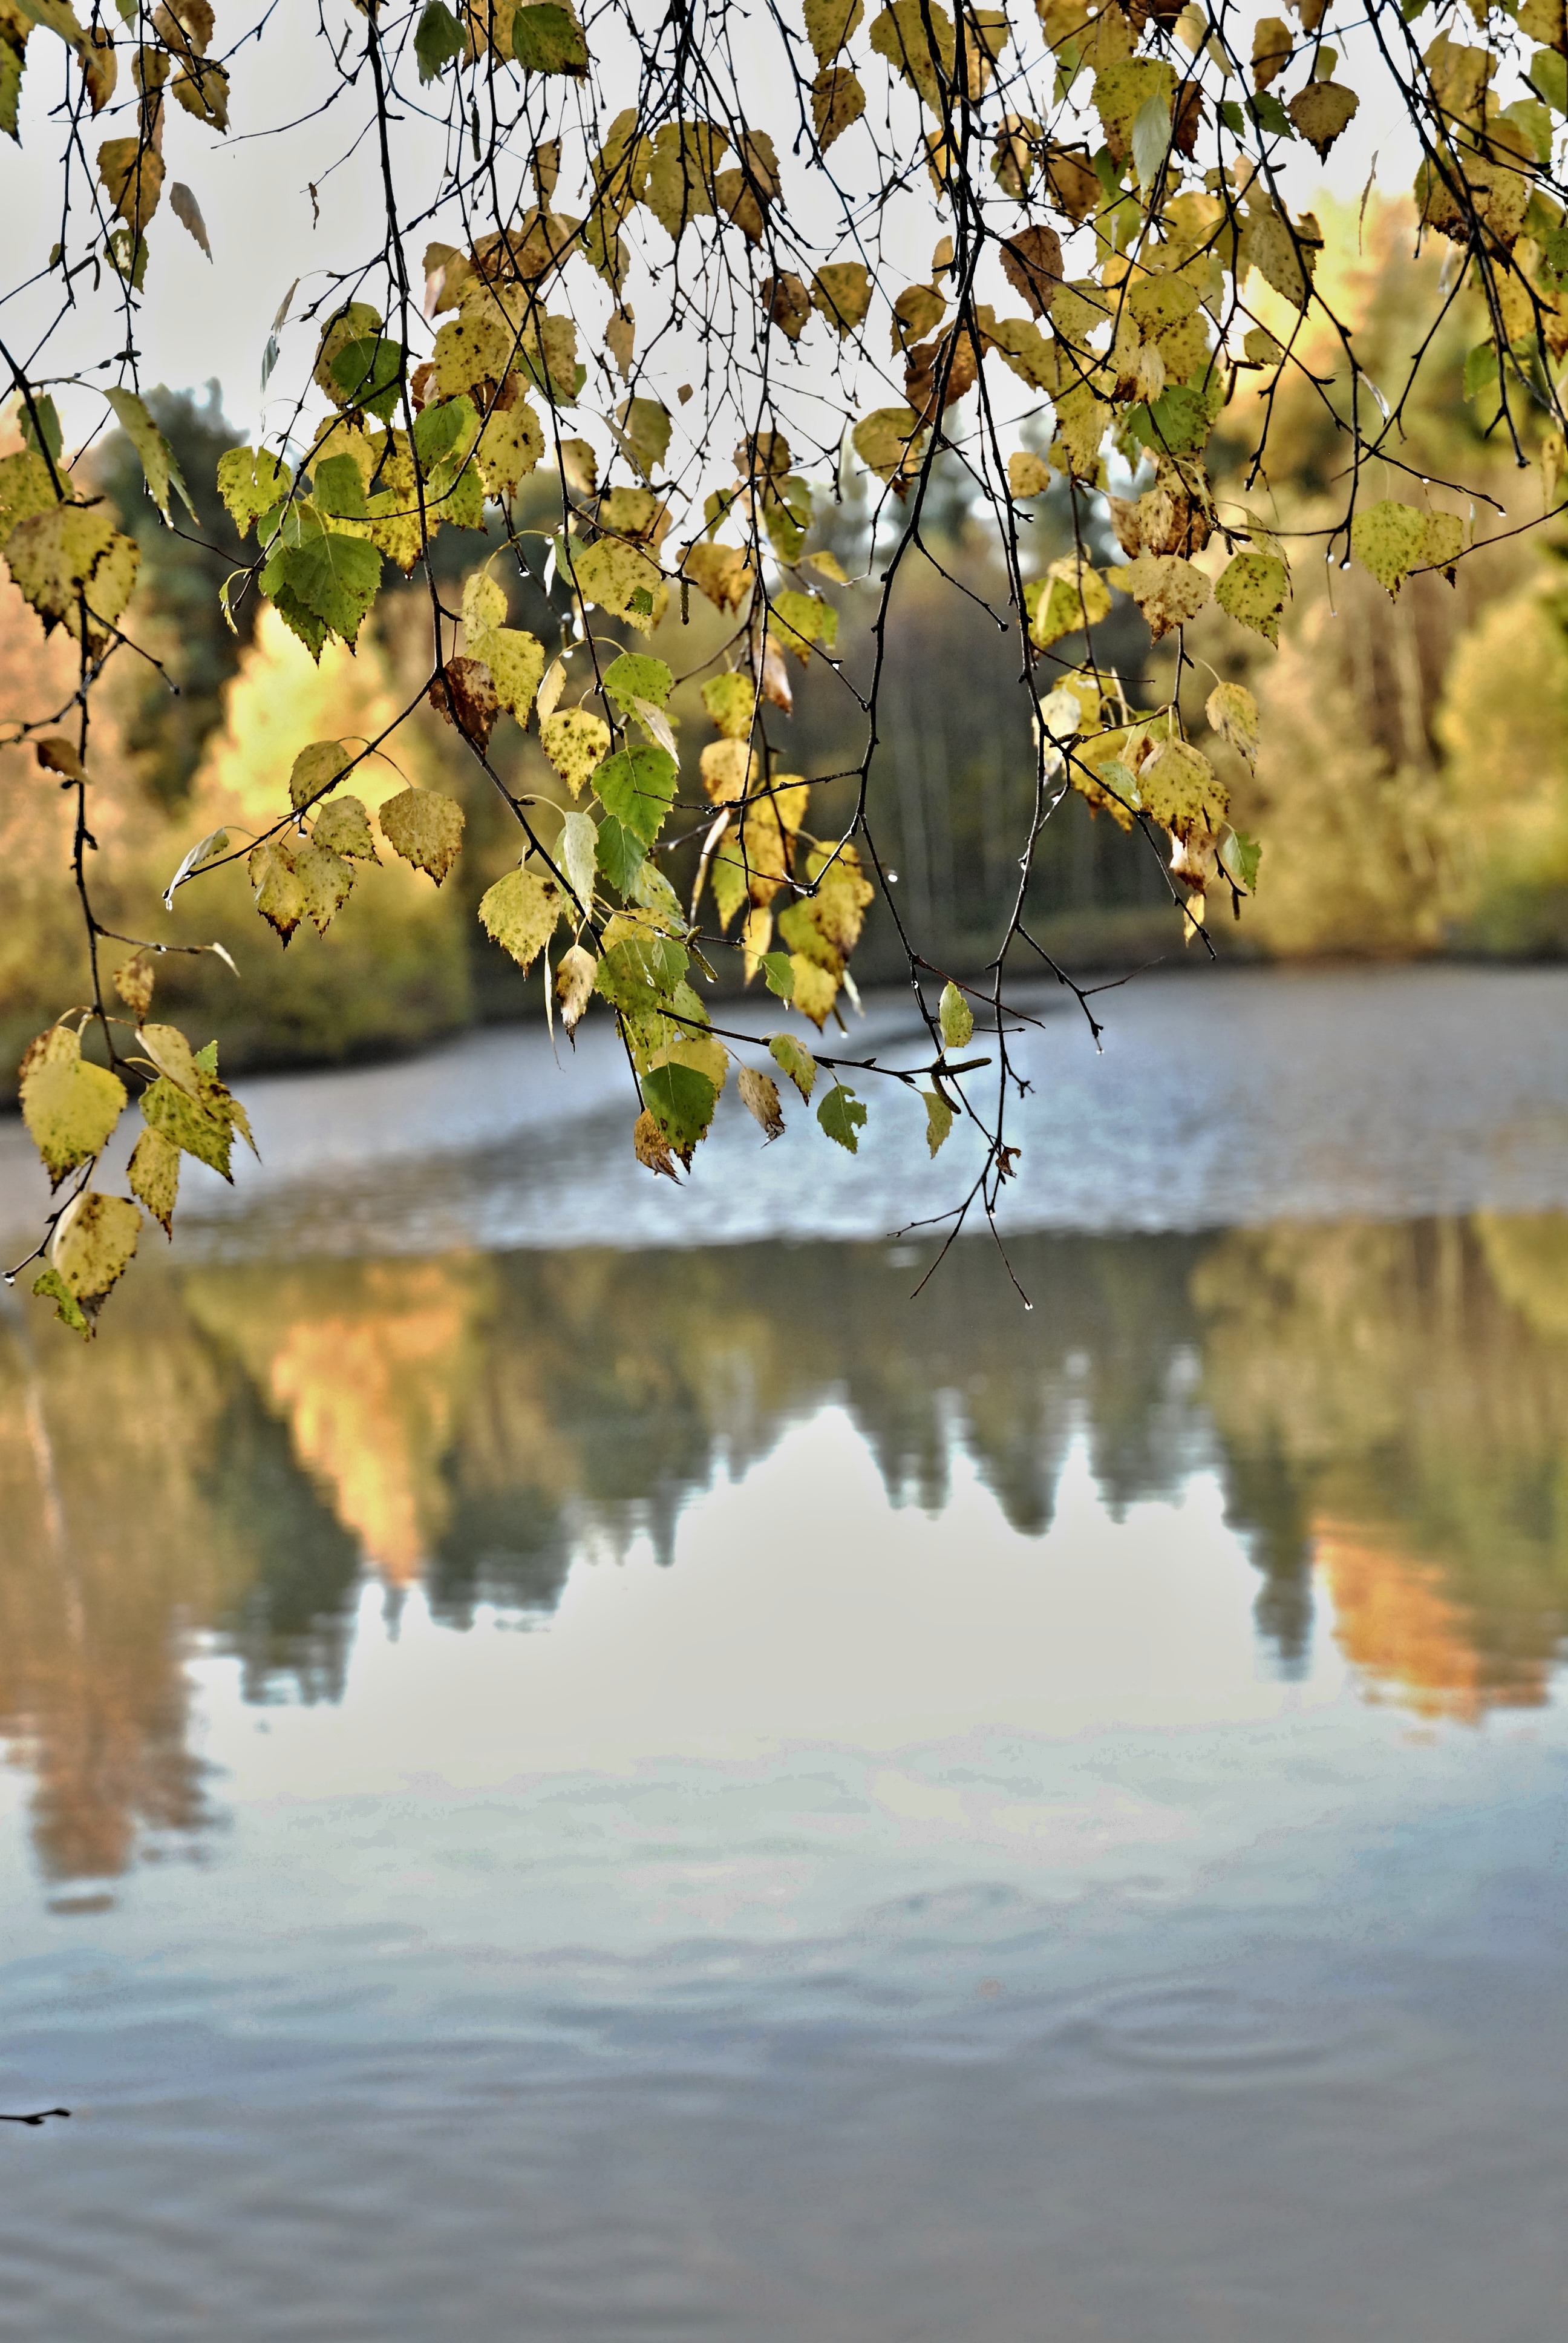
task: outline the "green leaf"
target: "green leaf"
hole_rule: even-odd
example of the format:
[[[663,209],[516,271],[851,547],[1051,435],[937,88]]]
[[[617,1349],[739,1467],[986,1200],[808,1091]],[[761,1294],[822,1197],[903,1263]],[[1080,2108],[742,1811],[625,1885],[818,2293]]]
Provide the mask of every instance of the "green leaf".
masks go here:
[[[537,0],[537,4],[518,6],[512,19],[512,53],[517,63],[525,72],[582,76],[588,70],[588,55],[582,30],[568,9],[550,0]]]
[[[1530,83],[1550,107],[1560,116],[1568,116],[1568,57],[1553,48],[1536,49],[1532,58],[1528,76]]]
[[[328,790],[353,761],[352,754],[337,739],[312,743],[297,754],[290,773],[289,789],[291,808],[297,811]]]
[[[456,452],[472,445],[478,421],[473,404],[467,396],[461,395],[425,407],[415,419],[414,444],[422,467],[427,474]]]
[[[258,518],[287,497],[294,477],[289,468],[269,453],[246,446],[226,451],[217,459],[216,473],[217,490],[241,536],[246,535]]]
[[[595,981],[597,990],[619,1011],[636,1018],[657,1012],[668,1013],[677,986],[682,981],[688,962],[686,950],[678,940],[646,928],[617,937],[601,954]],[[617,922],[611,922],[606,937],[612,935]]]
[[[285,549],[267,568],[276,568],[294,598],[326,628],[352,647],[380,585],[382,555],[368,540],[328,531]]]
[[[1267,135],[1287,138],[1295,136],[1294,127],[1282,103],[1271,91],[1258,91],[1247,100],[1248,109],[1258,127]]]
[[[627,448],[646,479],[650,479],[662,466],[668,451],[672,422],[668,409],[658,400],[633,397],[618,408],[618,420]]]
[[[790,1033],[781,1032],[769,1037],[769,1046],[770,1053],[782,1071],[795,1085],[804,1101],[809,1103],[817,1077],[817,1064],[810,1051]]]
[[[426,85],[437,79],[447,64],[463,55],[466,45],[462,30],[443,0],[430,0],[421,16],[414,39],[414,51],[421,82]]]
[[[357,460],[346,453],[324,458],[317,466],[312,481],[312,497],[319,510],[333,518],[362,519],[367,517],[364,476]]]
[[[397,403],[405,355],[400,344],[379,336],[349,340],[337,352],[330,363],[330,376],[339,405],[361,408],[388,422]]]
[[[1489,388],[1495,391],[1499,371],[1496,347],[1493,340],[1489,339],[1469,350],[1464,361],[1462,396],[1468,403]]]
[[[954,1111],[949,1101],[935,1088],[923,1090],[920,1094],[926,1105],[928,1124],[927,1135],[930,1156],[935,1157],[950,1134],[954,1119]]]
[[[526,971],[548,942],[561,914],[564,898],[554,879],[533,870],[519,869],[508,873],[484,894],[478,907],[478,917],[487,934],[512,956]]]
[[[598,825],[596,844],[597,867],[606,881],[625,898],[630,899],[646,852],[640,840],[611,814]]]
[[[25,445],[42,458],[46,454],[58,461],[63,450],[63,431],[55,401],[51,396],[45,394],[34,397],[32,408],[21,402],[18,418]]]
[[[76,1298],[57,1270],[47,1265],[37,1274],[31,1290],[35,1296],[55,1302],[57,1320],[86,1338],[91,1338],[93,1328]],[[0,50],[0,59],[5,54]]]
[[[777,996],[788,1001],[793,999],[795,987],[793,965],[789,953],[774,951],[763,954],[759,963],[769,990]]]
[[[198,1098],[162,1075],[144,1094],[140,1103],[145,1122],[176,1148],[188,1152],[231,1182],[230,1163],[233,1134],[236,1129],[248,1139],[249,1131],[243,1110],[216,1076],[205,1075]]]
[[[331,632],[326,622],[307,607],[280,576],[274,582],[266,572],[262,580],[264,590],[271,590],[274,606],[286,626],[305,646],[313,659],[318,659]]]
[[[1255,892],[1261,853],[1261,843],[1242,831],[1228,829],[1221,833],[1218,849],[1218,860],[1228,876],[1243,892]]]
[[[383,803],[377,817],[383,835],[402,859],[428,873],[439,886],[450,870],[459,853],[465,823],[464,810],[454,799],[439,792],[412,787]]]
[[[646,654],[625,653],[617,658],[606,671],[603,679],[603,689],[613,699],[624,716],[632,712],[634,702],[640,698],[660,709],[666,707],[673,683],[672,671],[664,660]]]
[[[132,391],[113,387],[105,394],[123,430],[131,441],[141,462],[149,493],[166,524],[169,520],[169,491],[172,485],[194,518],[195,509],[178,465],[166,439],[143,400]]]
[[[587,812],[568,811],[564,817],[556,859],[577,901],[568,907],[569,917],[588,912],[592,907],[598,862],[598,828]]]
[[[59,1024],[35,1038],[25,1052],[20,1068],[20,1093],[24,1121],[49,1173],[53,1189],[74,1169],[94,1158],[107,1141],[127,1101],[124,1085],[115,1074],[83,1059],[79,1033]]]
[[[594,787],[606,809],[648,846],[657,839],[674,798],[678,776],[675,760],[663,749],[640,744],[606,759],[594,774]]]
[[[1188,385],[1176,385],[1167,388],[1154,403],[1135,405],[1128,413],[1127,428],[1131,438],[1157,455],[1197,452],[1205,447],[1211,432],[1213,419],[1204,393]]]
[[[836,1081],[819,1103],[817,1112],[818,1123],[828,1136],[852,1154],[858,1153],[858,1132],[866,1123],[867,1109],[851,1090]]]
[[[714,1082],[695,1068],[672,1061],[642,1076],[642,1091],[645,1103],[666,1140],[687,1162],[712,1120],[719,1091]]]
[[[950,980],[945,984],[939,1004],[939,1020],[944,1048],[951,1051],[965,1047],[972,1038],[974,1024],[972,1011],[966,997]]]
[[[1171,115],[1169,98],[1163,90],[1156,90],[1142,103],[1132,121],[1131,144],[1134,167],[1141,186],[1146,195],[1153,187],[1171,142]]]

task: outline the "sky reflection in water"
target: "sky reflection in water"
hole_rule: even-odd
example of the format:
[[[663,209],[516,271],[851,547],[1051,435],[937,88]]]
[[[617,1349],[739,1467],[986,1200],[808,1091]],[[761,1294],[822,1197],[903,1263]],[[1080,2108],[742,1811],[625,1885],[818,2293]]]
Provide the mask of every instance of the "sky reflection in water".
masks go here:
[[[1475,1210],[1445,1218],[1296,1221],[1217,1233],[1019,1236],[1026,1317],[981,1246],[909,1307],[920,1247],[817,1242],[637,1255],[595,1247],[140,1264],[91,1353],[0,1324],[0,1722],[15,1755],[0,1853],[8,1921],[0,1988],[5,2103],[76,2104],[68,2131],[0,2142],[14,2217],[12,2300],[25,2330],[98,2338],[500,2336],[965,2342],[1314,2343],[1363,2330],[1418,2343],[1548,2343],[1568,2306],[1560,2176],[1568,2160],[1559,1658],[1568,1612],[1568,1218]]]

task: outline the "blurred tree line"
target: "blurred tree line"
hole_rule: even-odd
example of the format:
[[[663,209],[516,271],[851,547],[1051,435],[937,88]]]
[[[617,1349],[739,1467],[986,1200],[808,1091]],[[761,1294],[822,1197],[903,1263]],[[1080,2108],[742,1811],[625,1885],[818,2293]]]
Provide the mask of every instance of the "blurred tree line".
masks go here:
[[[152,937],[224,941],[242,970],[238,982],[214,960],[165,962],[159,998],[170,1016],[218,1035],[226,1066],[346,1058],[413,1046],[472,1021],[520,1014],[528,987],[477,925],[477,898],[516,857],[514,827],[449,729],[427,709],[397,739],[382,796],[415,779],[459,796],[468,815],[464,855],[443,890],[399,865],[361,886],[326,939],[303,930],[286,950],[256,918],[237,870],[188,890],[166,916],[158,898],[186,846],[221,821],[246,830],[274,815],[291,756],[311,739],[377,732],[415,689],[427,617],[423,584],[391,593],[357,658],[330,648],[317,669],[282,628],[243,603],[229,632],[216,594],[241,549],[212,486],[217,456],[235,439],[214,384],[204,397],[164,391],[150,400],[194,489],[203,544],[161,527],[128,442],[111,435],[95,454],[95,481],[140,541],[142,636],[160,664],[118,662],[106,744],[96,759],[98,836],[116,923]],[[1493,515],[1493,548],[1460,568],[1457,586],[1419,576],[1392,604],[1366,573],[1327,568],[1298,589],[1276,654],[1205,612],[1189,629],[1184,699],[1195,716],[1216,672],[1249,682],[1263,703],[1265,749],[1257,777],[1231,772],[1238,821],[1265,840],[1261,885],[1242,925],[1214,936],[1222,954],[1555,953],[1568,947],[1568,578],[1558,552]],[[1032,760],[1003,588],[953,467],[929,508],[922,546],[903,558],[887,648],[886,730],[869,777],[879,837],[895,841],[897,900],[927,956],[956,972],[983,965],[1000,933],[1032,804]],[[25,750],[0,750],[0,1045],[8,1074],[27,1038],[82,984],[60,795]],[[1181,927],[1156,854],[1070,794],[1048,823],[1030,886],[1030,927],[1049,951],[1079,970],[1181,958]],[[1328,524],[1341,445],[1332,423],[1334,350],[1304,339],[1274,408],[1269,478],[1249,476],[1261,414],[1244,369],[1211,454],[1219,489],[1300,547]],[[1356,324],[1357,351],[1392,402],[1442,297],[1437,255],[1418,253],[1407,206],[1368,204],[1330,297]],[[1539,475],[1517,473],[1462,398],[1463,357],[1483,326],[1472,295],[1448,307],[1405,424],[1407,460],[1434,486],[1462,474],[1535,511]],[[849,811],[861,743],[819,677],[791,665],[796,709],[768,719],[784,769],[819,778],[810,824],[825,833]],[[72,664],[6,586],[0,589],[0,707],[37,702],[40,669],[68,699]],[[526,562],[497,546],[510,618],[555,645],[559,612],[543,586],[548,539],[524,490],[516,516]],[[1170,692],[1173,659],[1120,596],[1097,649],[1145,706]],[[869,509],[853,488],[812,539],[854,570],[880,567],[892,540],[868,548]],[[677,599],[655,645],[680,675],[718,646],[728,622],[695,597],[685,632]],[[531,742],[506,726],[493,746],[510,785],[559,799],[562,789]],[[852,679],[870,671],[870,594],[842,588],[839,653]],[[1034,568],[1066,550],[1070,535],[1060,487],[1027,507]],[[879,901],[856,962],[863,980],[902,975],[889,913]],[[447,532],[434,556],[455,577],[474,559],[472,536]],[[695,741],[709,736],[694,685],[671,703]],[[683,891],[696,874],[696,823],[668,868]],[[1410,479],[1392,472],[1365,494],[1405,494]]]

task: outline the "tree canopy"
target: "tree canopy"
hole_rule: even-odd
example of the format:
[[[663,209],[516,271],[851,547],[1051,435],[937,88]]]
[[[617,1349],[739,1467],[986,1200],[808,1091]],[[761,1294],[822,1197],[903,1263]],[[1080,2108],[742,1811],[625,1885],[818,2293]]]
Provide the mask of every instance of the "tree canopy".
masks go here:
[[[920,1091],[933,1155],[962,1121],[984,1141],[949,1220],[988,1219],[1018,1160],[1007,1122],[1021,1016],[1008,984],[1041,972],[1070,986],[1097,1035],[1092,994],[1030,932],[1027,890],[1043,828],[1072,790],[1156,855],[1193,939],[1257,887],[1261,845],[1231,822],[1232,791],[1260,747],[1254,695],[1222,671],[1224,634],[1276,643],[1300,563],[1360,564],[1390,596],[1523,524],[1473,481],[1434,477],[1406,431],[1419,376],[1453,314],[1476,321],[1463,380],[1470,450],[1540,467],[1543,515],[1561,506],[1568,287],[1561,162],[1568,75],[1564,0],[1439,9],[1422,0],[1294,0],[1291,18],[1162,0],[942,5],[942,0],[677,0],[663,12],[558,0],[332,0],[310,24],[294,1],[220,24],[208,0],[0,1],[0,124],[54,179],[45,250],[12,218],[0,333],[15,428],[0,466],[0,553],[42,627],[75,643],[75,688],[60,706],[0,710],[73,807],[85,982],[23,1061],[22,1108],[56,1192],[29,1270],[65,1322],[86,1334],[151,1219],[171,1230],[184,1154],[227,1174],[250,1126],[215,1060],[154,1008],[160,959],[199,950],[203,879],[242,863],[261,920],[307,949],[389,854],[441,886],[462,845],[463,806],[398,770],[398,730],[421,703],[436,709],[516,821],[517,859],[477,905],[497,950],[543,976],[544,1010],[569,1033],[592,1007],[625,1041],[633,1146],[651,1172],[677,1177],[708,1133],[728,1078],[768,1139],[801,1110],[853,1153],[881,1081]],[[156,526],[202,538],[224,619],[239,633],[266,607],[311,655],[355,643],[403,578],[424,597],[425,686],[377,737],[324,736],[277,772],[272,820],[192,839],[164,898],[174,931],[116,932],[95,909],[94,696],[113,663],[158,664],[137,637],[137,579],[156,566],[103,497],[91,443],[110,426],[134,448]],[[994,953],[982,971],[935,966],[901,900],[868,801],[901,576],[944,564],[930,516],[943,498],[991,533],[986,621],[1011,639],[1032,741],[1032,788],[997,888]],[[258,297],[266,430],[216,457],[226,541],[197,529],[190,489],[148,403],[140,353],[171,238],[189,237],[224,272],[199,197],[203,146],[266,134],[260,62],[285,44],[297,89],[332,125],[340,163],[309,188],[317,216],[357,189],[377,219],[351,268],[280,253],[290,292]],[[1313,214],[1289,198],[1367,105],[1419,148],[1412,232],[1450,254],[1412,350],[1374,379],[1325,287],[1354,207]],[[842,1041],[855,948],[876,895],[891,915],[928,1041],[919,1064],[881,1066]],[[803,674],[843,695],[859,749],[849,767],[803,771],[789,720]],[[1271,446],[1282,413],[1332,509],[1292,510]],[[520,786],[492,744],[502,726],[533,734],[538,786]],[[99,1163],[135,1094],[141,1125],[119,1193]],[[1030,548],[1047,504],[1067,515],[1070,550],[1043,562]],[[838,640],[858,597],[870,652],[852,673]],[[731,970],[777,1011],[737,1021]],[[1148,652],[1116,659],[1135,609]]]

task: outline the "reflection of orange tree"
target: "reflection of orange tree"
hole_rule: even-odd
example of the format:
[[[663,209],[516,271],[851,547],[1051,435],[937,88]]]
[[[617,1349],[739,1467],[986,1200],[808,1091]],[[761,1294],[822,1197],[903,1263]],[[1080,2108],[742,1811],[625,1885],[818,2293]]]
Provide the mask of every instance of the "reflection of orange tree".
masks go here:
[[[1273,1531],[1280,1574],[1315,1554],[1335,1605],[1337,1634],[1350,1659],[1419,1708],[1473,1715],[1488,1706],[1538,1702],[1568,1623],[1568,1480],[1562,1463],[1568,1429],[1568,1288],[1563,1222],[1550,1216],[1537,1222],[1287,1229],[1230,1235],[1207,1252],[1194,1273],[1193,1294],[1205,1322],[1203,1388],[1228,1450],[1231,1487],[1250,1493],[1265,1538]],[[1557,1320],[1539,1302],[1530,1315],[1513,1305],[1518,1294],[1553,1292]]]
[[[187,1754],[184,1641],[189,1629],[225,1626],[253,1670],[296,1663],[305,1689],[330,1689],[338,1673],[330,1617],[352,1573],[352,1559],[288,1463],[243,1383],[212,1351],[165,1275],[140,1280],[135,1306],[92,1347],[24,1343],[14,1316],[0,1320],[0,1728],[38,1776],[35,1832],[43,1867],[55,1878],[104,1875],[125,1867],[142,1828],[186,1830],[202,1817],[199,1773]]]
[[[307,1693],[335,1689],[357,1569],[367,1561],[397,1582],[423,1570],[437,1613],[460,1623],[478,1603],[549,1607],[579,1540],[617,1552],[640,1534],[668,1560],[681,1505],[723,1465],[739,1473],[813,1410],[841,1403],[865,1437],[895,1500],[940,1505],[955,1433],[1017,1529],[1046,1527],[1065,1443],[1079,1425],[1113,1505],[1173,1493],[1208,1435],[1181,1370],[1199,1357],[1231,1513],[1266,1575],[1260,1617],[1287,1649],[1303,1632],[1314,1552],[1352,1661],[1410,1706],[1462,1714],[1541,1696],[1568,1610],[1568,1227],[1552,1220],[1422,1228],[1325,1228],[1235,1234],[1198,1247],[1183,1240],[1024,1241],[1014,1256],[1038,1308],[1019,1313],[983,1247],[910,1308],[916,1267],[880,1246],[758,1246],[656,1256],[590,1252],[150,1271],[93,1349],[42,1345],[32,1366],[0,1329],[0,1725],[38,1771],[41,1855],[57,1876],[108,1873],[129,1859],[140,1827],[185,1826],[200,1816],[200,1786],[186,1755],[182,1637],[209,1628],[245,1657],[250,1691],[291,1666]],[[801,1486],[797,1532],[808,1543],[823,1492]]]

